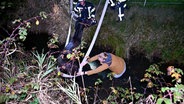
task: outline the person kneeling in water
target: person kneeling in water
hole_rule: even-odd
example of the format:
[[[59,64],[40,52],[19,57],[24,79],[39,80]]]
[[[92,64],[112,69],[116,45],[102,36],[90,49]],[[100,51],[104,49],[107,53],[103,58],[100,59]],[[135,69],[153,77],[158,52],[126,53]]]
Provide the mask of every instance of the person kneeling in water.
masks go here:
[[[99,61],[101,65],[95,69],[94,70],[84,71],[78,72],[77,75],[90,75],[98,73],[103,71],[107,69],[110,69],[113,73],[114,78],[118,78],[122,76],[125,73],[126,69],[126,64],[124,60],[123,58],[122,60],[122,58],[111,53],[103,52],[90,58],[87,58],[87,60],[81,63],[80,66],[82,67],[86,65],[88,63],[92,62],[96,60],[100,60]]]

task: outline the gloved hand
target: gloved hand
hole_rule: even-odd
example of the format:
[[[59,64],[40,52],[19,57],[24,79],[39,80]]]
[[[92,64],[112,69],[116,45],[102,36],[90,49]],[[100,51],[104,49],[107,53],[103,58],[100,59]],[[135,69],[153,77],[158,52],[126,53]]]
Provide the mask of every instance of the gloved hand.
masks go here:
[[[71,15],[74,21],[77,21],[79,17],[80,16],[73,11],[71,11]]]
[[[80,17],[79,16],[78,14],[73,11],[71,11],[71,15],[72,15],[76,18]]]
[[[90,24],[89,22],[90,26],[97,24],[96,23],[98,22],[94,19],[96,18],[91,18],[90,20]]]

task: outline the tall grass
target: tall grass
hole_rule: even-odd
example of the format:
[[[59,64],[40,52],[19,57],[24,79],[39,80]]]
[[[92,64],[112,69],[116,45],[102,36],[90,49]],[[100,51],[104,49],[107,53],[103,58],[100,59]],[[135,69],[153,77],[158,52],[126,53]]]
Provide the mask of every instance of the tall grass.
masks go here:
[[[113,52],[121,56],[125,56],[126,58],[125,54],[128,54],[129,50],[133,47],[135,47],[140,51],[147,52],[145,53],[148,58],[151,58],[154,53],[161,53],[158,57],[162,58],[165,60],[178,60],[182,62],[183,62],[182,59],[184,55],[183,52],[183,48],[184,40],[183,42],[184,34],[184,29],[183,31],[184,25],[184,18],[183,20],[184,14],[183,9],[179,9],[176,7],[181,5],[175,5],[175,7],[170,8],[169,6],[163,7],[156,6],[152,7],[147,7],[132,5],[128,5],[129,7],[130,8],[125,10],[125,17],[124,21],[120,22],[116,22],[117,14],[115,11],[109,9],[107,12],[102,25],[98,38],[96,42],[96,46],[104,47],[108,47],[112,49],[112,53]],[[177,2],[179,1],[174,1]]]

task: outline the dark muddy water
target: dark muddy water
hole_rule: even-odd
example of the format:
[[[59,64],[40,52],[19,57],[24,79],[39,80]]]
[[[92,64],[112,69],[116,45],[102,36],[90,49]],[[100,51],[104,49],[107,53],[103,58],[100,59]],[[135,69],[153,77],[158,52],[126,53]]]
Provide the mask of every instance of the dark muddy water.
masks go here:
[[[111,80],[110,81],[108,77],[105,76],[111,71],[109,70],[105,70],[105,71],[95,75],[87,76],[85,74],[84,79],[85,87],[89,88],[92,90],[89,92],[89,96],[92,98],[94,98],[95,89],[95,81],[96,83],[97,79],[101,79],[102,81],[102,82],[99,87],[100,90],[98,92],[98,98],[102,100],[107,98],[111,90],[110,87],[114,87],[129,88],[132,86],[132,87],[137,89],[133,90],[138,93],[147,94],[153,93],[155,91],[153,90],[148,90],[150,89],[145,90],[147,83],[143,83],[139,81],[144,77],[145,71],[145,70],[149,68],[150,65],[157,63],[160,65],[159,67],[162,72],[166,73],[166,70],[168,66],[172,65],[178,68],[183,68],[183,65],[178,64],[177,62],[173,62],[167,63],[159,64],[162,60],[156,57],[153,57],[153,61],[151,62],[147,59],[143,53],[140,53],[133,50],[131,50],[129,59],[125,59],[127,67],[127,69],[126,71],[120,78],[116,79],[114,78]],[[99,48],[94,48],[92,51],[90,56],[92,56],[99,53],[105,51],[109,51],[110,53],[110,50],[100,50],[99,52]],[[165,81],[170,83],[172,79],[166,75],[162,77],[165,78]],[[77,79],[77,80],[80,86],[83,87],[82,80],[79,76]],[[84,71],[85,70],[90,68],[91,67],[88,66],[84,67]],[[92,99],[91,101],[92,103],[94,99]],[[98,63],[97,61],[97,65],[99,65]],[[182,80],[184,80],[183,78]]]

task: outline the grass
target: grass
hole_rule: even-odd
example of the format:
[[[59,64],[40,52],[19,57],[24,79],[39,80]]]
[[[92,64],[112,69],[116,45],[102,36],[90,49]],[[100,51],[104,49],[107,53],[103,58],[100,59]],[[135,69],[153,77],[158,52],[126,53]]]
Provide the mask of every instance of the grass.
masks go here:
[[[124,58],[127,51],[133,47],[141,48],[141,51],[144,51],[147,57],[151,58],[154,53],[162,53],[159,57],[164,59],[165,60],[178,60],[182,62],[183,54],[183,50],[182,49],[184,48],[182,44],[184,43],[183,38],[184,38],[183,33],[184,23],[183,19],[184,15],[183,8],[184,6],[178,5],[164,5],[166,4],[158,5],[152,4],[144,6],[142,4],[142,6],[135,4],[130,4],[133,2],[139,2],[142,0],[134,0],[129,3],[128,2],[129,9],[125,9],[125,20],[122,22],[116,22],[117,16],[117,11],[111,10],[109,7],[106,13],[105,17],[103,21],[102,26],[95,44],[97,46],[104,47],[103,49],[111,48],[112,52],[120,56],[124,56]],[[174,2],[179,3],[184,1],[174,0],[159,0],[155,1],[151,0],[147,0],[147,2],[156,2],[154,3],[163,2]],[[97,27],[93,27],[91,28],[86,31],[89,35],[90,33],[90,39],[88,36],[88,40],[92,39],[92,37],[96,28]],[[97,15],[97,18],[99,18],[101,11],[98,11]],[[100,5],[103,6],[103,3]],[[172,55],[172,54],[176,54],[177,55]]]
[[[125,19],[126,20],[121,23],[114,22],[117,17],[113,11],[107,11],[99,36],[99,40],[98,38],[96,45],[97,44],[100,46],[109,47],[107,46],[112,47],[112,50],[116,50],[114,52],[122,55],[125,49],[132,47],[142,48],[142,49],[146,51],[146,55],[148,56],[152,55],[155,51],[160,51],[162,54],[161,58],[167,59],[166,55],[163,54],[170,53],[176,53],[176,55],[171,55],[173,56],[168,59],[173,60],[177,59],[181,61],[182,61],[182,55],[183,57],[182,51],[183,43],[183,33],[184,23],[183,19],[184,13],[183,11],[167,7],[167,8],[158,7],[154,7],[150,8],[144,7],[133,6],[126,10],[125,11]],[[170,50],[175,46],[174,50]],[[172,44],[169,43],[172,41]],[[176,47],[180,46],[179,48]]]

